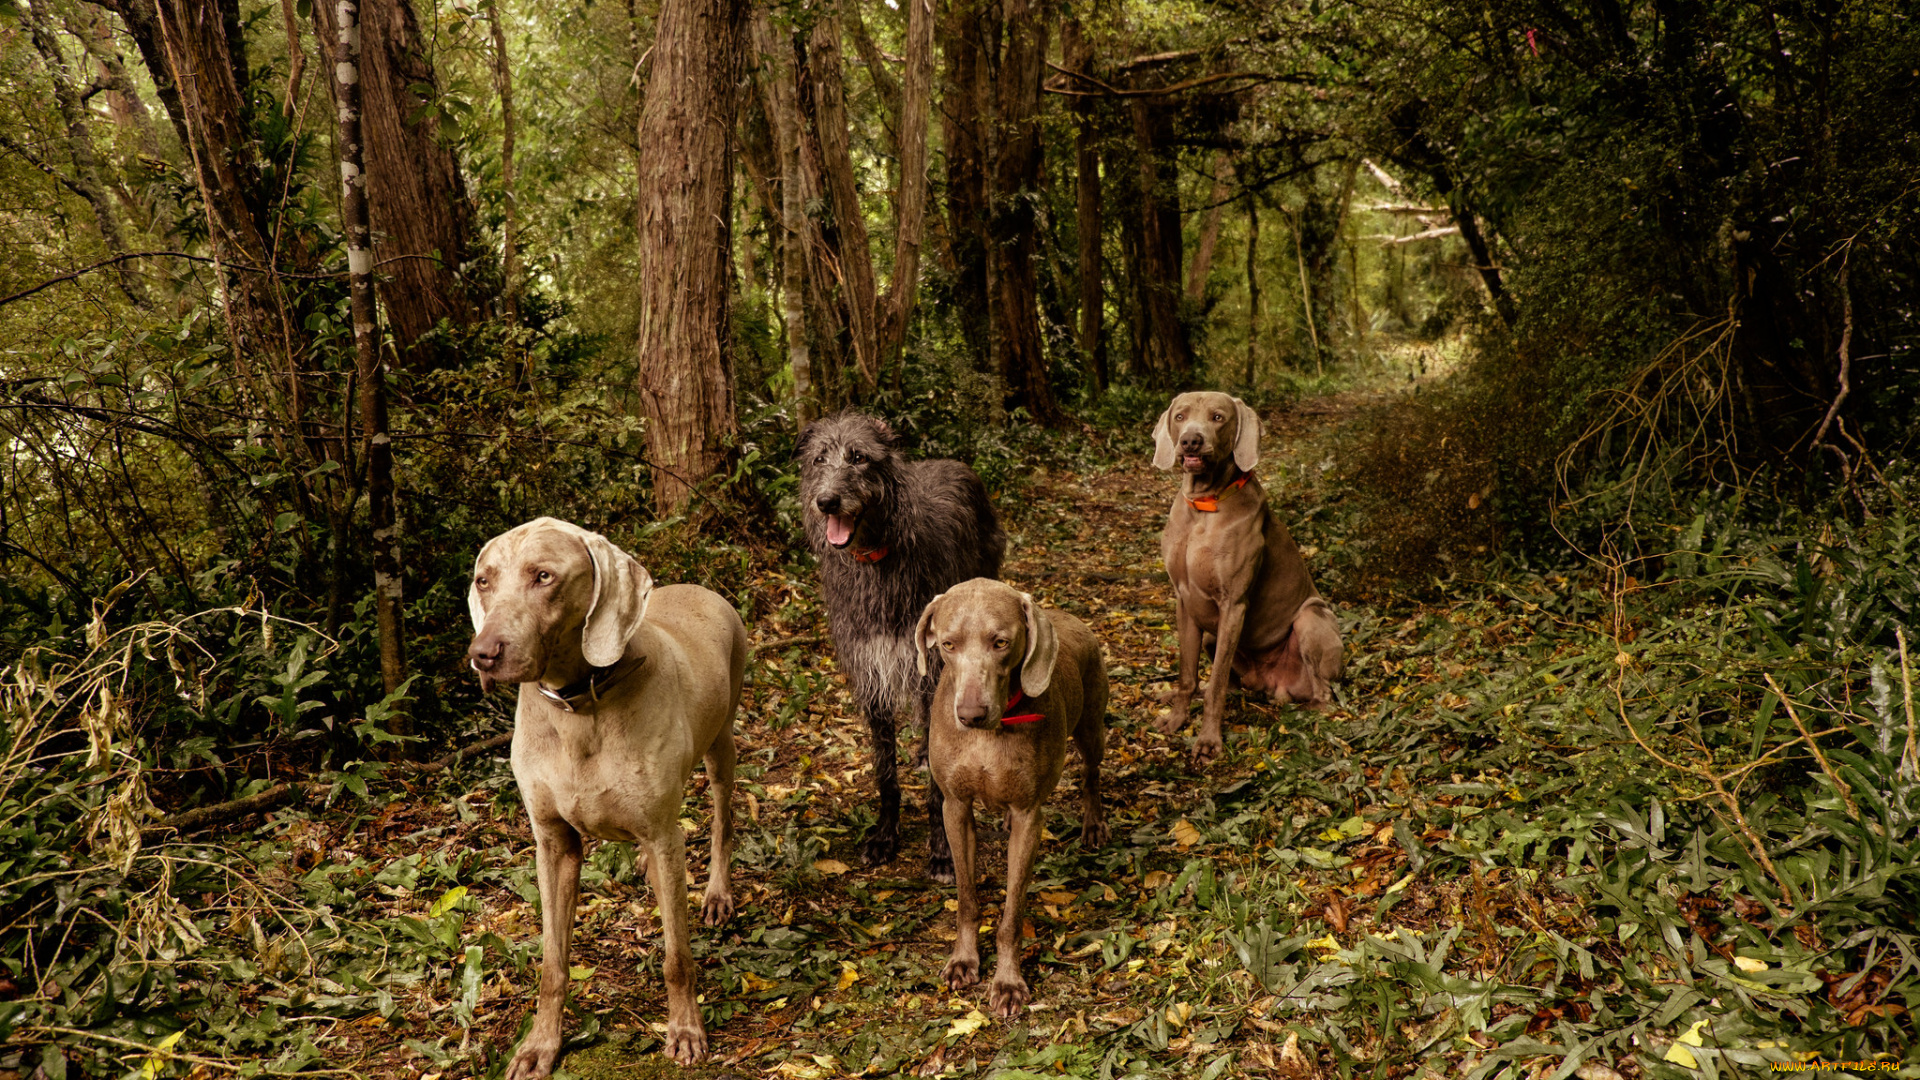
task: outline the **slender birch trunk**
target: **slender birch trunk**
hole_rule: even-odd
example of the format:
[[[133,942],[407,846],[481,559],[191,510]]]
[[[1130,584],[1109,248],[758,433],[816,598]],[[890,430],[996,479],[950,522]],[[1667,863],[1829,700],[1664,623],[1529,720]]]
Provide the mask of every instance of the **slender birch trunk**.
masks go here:
[[[360,26],[357,0],[337,0],[333,8],[337,38],[333,49],[342,195],[342,218],[347,245],[350,293],[361,426],[365,441],[364,458],[372,528],[377,621],[383,685],[390,695],[407,679],[402,620],[403,586],[400,530],[396,508],[391,437],[388,427],[385,370],[378,347],[369,215],[360,110]],[[390,722],[393,735],[409,734],[410,718],[398,711]]]
[[[518,325],[520,320],[520,266],[518,248],[518,220],[515,181],[515,152],[516,122],[511,71],[508,58],[506,36],[503,23],[505,0],[493,0],[489,8],[494,58],[494,76],[502,114],[502,187],[505,200],[505,214],[503,228],[503,305],[509,325]]]

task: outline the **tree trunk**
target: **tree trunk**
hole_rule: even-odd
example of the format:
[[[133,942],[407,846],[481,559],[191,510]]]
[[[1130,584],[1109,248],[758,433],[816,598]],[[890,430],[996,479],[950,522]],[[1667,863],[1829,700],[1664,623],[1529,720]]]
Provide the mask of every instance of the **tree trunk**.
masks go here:
[[[1027,0],[1002,0],[1004,24],[991,84],[997,89],[990,139],[991,177],[990,279],[994,287],[992,334],[995,354],[1008,392],[1007,408],[1024,407],[1035,421],[1050,428],[1066,421],[1051,392],[1039,324],[1037,276],[1035,264],[1038,224],[1035,208],[1042,161],[1039,103],[1040,85],[1044,74],[1048,24]]]
[[[863,399],[871,396],[879,385],[879,351],[876,321],[876,288],[870,243],[851,158],[850,127],[845,100],[840,22],[838,16],[830,13],[821,17],[810,36],[807,64],[811,76],[814,129],[817,135],[833,218],[841,290],[853,361]]]
[[[987,254],[987,103],[990,98],[984,51],[987,0],[949,0],[939,27],[940,48],[945,60],[942,73],[942,121],[947,183],[947,256],[953,271],[954,311],[977,368],[990,369],[991,354]]]
[[[1186,291],[1189,300],[1196,306],[1204,301],[1230,189],[1228,179],[1232,174],[1232,166],[1225,151],[1218,151],[1214,159],[1215,178],[1192,263],[1189,268]]]
[[[1145,361],[1152,370],[1176,382],[1183,380],[1194,364],[1187,330],[1179,315],[1182,288],[1183,235],[1174,162],[1162,151],[1169,140],[1168,119],[1163,109],[1142,97],[1130,102],[1140,171],[1140,206],[1143,283],[1147,335]]]
[[[881,369],[894,371],[897,381],[904,345],[916,302],[920,263],[925,234],[928,184],[928,134],[933,71],[934,23],[932,0],[907,0],[908,14],[905,73],[897,132],[899,172],[893,271],[881,306],[878,331]]]
[[[368,164],[369,200],[375,234],[373,254],[387,280],[380,287],[391,332],[407,367],[421,370],[439,363],[434,349],[414,347],[416,342],[444,319],[465,327],[480,316],[460,269],[473,255],[473,211],[452,149],[441,140],[432,89],[438,78],[425,51],[410,0],[359,0],[363,56],[361,71],[362,127]],[[338,40],[336,4],[320,0],[312,5],[317,31],[322,41]]]
[[[1073,97],[1071,108],[1075,121],[1075,139],[1078,324],[1076,342],[1096,393],[1105,391],[1109,384],[1106,344],[1102,335],[1104,299],[1101,161],[1096,130],[1096,106],[1091,98]],[[1078,20],[1070,18],[1062,22],[1062,52],[1066,67],[1077,72],[1092,73],[1093,51]]]
[[[800,150],[800,122],[792,71],[791,45],[778,39],[765,6],[755,6],[751,19],[751,33],[758,60],[756,81],[772,133],[778,173],[778,206],[772,209],[780,225],[781,297],[789,360],[794,382],[794,397],[797,426],[802,428],[820,415],[809,337],[806,271],[811,229],[805,215],[806,185],[802,174]]]
[[[1256,370],[1256,356],[1261,310],[1260,290],[1257,272],[1257,259],[1259,240],[1259,212],[1254,192],[1250,187],[1246,194],[1248,221],[1248,238],[1246,256],[1246,272],[1248,292],[1247,338],[1244,383],[1249,389],[1253,388]]]
[[[736,428],[731,378],[732,338],[728,309],[734,97],[746,11],[743,0],[664,0],[659,17],[648,88],[637,132],[640,155],[638,234],[641,240],[638,357],[638,389],[647,429],[656,511],[663,517],[682,510],[699,485],[725,470]]]
[[[68,150],[74,172],[66,184],[91,206],[102,242],[110,255],[122,254],[128,250],[100,172],[98,159],[88,125],[90,113],[84,104],[76,75],[57,41],[44,1],[28,7],[25,19],[34,45],[47,68],[56,105],[65,125]],[[138,307],[148,306],[148,296],[131,263],[123,262],[115,267],[115,279],[124,295]]]
[[[501,180],[504,202],[504,215],[502,249],[503,307],[509,325],[519,325],[521,277],[518,247],[518,219],[515,180],[515,160],[516,118],[514,108],[512,77],[503,22],[504,0],[492,0],[489,6],[489,19],[492,33],[494,77],[502,115]]]
[[[330,21],[336,30],[333,49],[342,195],[341,210],[346,241],[361,428],[372,529],[377,621],[383,685],[390,695],[407,679],[402,619],[403,587],[400,532],[396,508],[391,437],[388,427],[385,372],[377,336],[368,199],[372,186],[366,173],[361,116],[362,30],[355,0],[336,0]],[[404,711],[396,711],[390,724],[393,735],[408,735],[409,719]]]

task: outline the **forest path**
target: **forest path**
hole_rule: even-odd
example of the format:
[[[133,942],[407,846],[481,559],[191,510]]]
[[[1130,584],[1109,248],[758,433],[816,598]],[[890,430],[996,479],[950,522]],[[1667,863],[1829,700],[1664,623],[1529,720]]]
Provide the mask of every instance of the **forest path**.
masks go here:
[[[1169,738],[1150,724],[1177,661],[1172,593],[1161,564],[1158,539],[1179,478],[1151,468],[1149,431],[1102,433],[1069,457],[1077,467],[1037,470],[997,502],[1010,539],[1003,579],[1088,622],[1105,648],[1111,687],[1104,781],[1113,840],[1097,853],[1077,846],[1078,765],[1071,762],[1049,808],[1050,831],[1037,859],[1022,966],[1034,993],[1027,1017],[1010,1025],[986,1019],[986,984],[951,994],[938,978],[954,936],[954,889],[925,879],[924,771],[904,768],[903,852],[890,866],[860,867],[858,841],[873,819],[873,785],[865,729],[817,631],[824,624],[804,567],[766,573],[749,587],[773,597],[773,613],[749,628],[758,642],[779,644],[754,660],[740,720],[734,920],[719,931],[696,926],[693,943],[713,1054],[709,1064],[685,1072],[657,1053],[665,1007],[652,898],[624,845],[598,844],[590,854],[576,929],[574,992],[567,1029],[577,1048],[562,1063],[571,1076],[785,1076],[795,1080],[1004,1066],[1091,1077],[1141,1052],[1168,1069],[1200,1068],[1230,1051],[1248,1062],[1280,1060],[1258,1002],[1268,997],[1234,959],[1209,908],[1246,888],[1302,917],[1307,894],[1264,862],[1265,836],[1354,811],[1297,794],[1289,777],[1324,770],[1352,713],[1343,703],[1375,692],[1362,650],[1380,616],[1328,587],[1329,561],[1340,559],[1339,523],[1319,507],[1338,423],[1379,392],[1355,391],[1268,411],[1261,474],[1349,635],[1349,676],[1334,710],[1316,714],[1233,693],[1229,701],[1226,755],[1199,771],[1189,757],[1194,725]],[[484,856],[496,884],[475,886],[482,910],[467,932],[497,932],[529,966],[536,961],[538,916],[530,900],[531,843],[502,761],[487,780],[458,800],[478,822],[454,821],[453,806],[417,806],[372,831],[397,833],[439,823],[448,855],[507,838]],[[535,971],[500,967],[490,954],[473,1033],[497,1067],[531,1014]],[[991,815],[982,832],[983,907],[994,922],[1004,882],[1004,842]],[[378,1037],[346,1039],[364,1068],[422,1069],[413,1051]],[[691,879],[704,882],[705,776],[697,773],[686,803]],[[1377,892],[1405,867],[1390,838],[1370,849],[1359,888]],[[407,1010],[415,1038],[449,1030],[431,986]]]
[[[1053,799],[1028,915],[1030,941],[1022,964],[1035,994],[1026,1023],[973,1025],[985,1008],[985,983],[956,996],[937,981],[953,936],[953,888],[925,880],[924,772],[906,769],[903,854],[889,867],[861,868],[857,842],[872,819],[872,780],[864,728],[843,686],[811,682],[831,648],[808,641],[760,659],[740,728],[746,820],[734,874],[742,912],[724,934],[712,936],[701,978],[710,1003],[732,997],[711,1030],[717,1066],[702,1075],[835,1076],[1006,1064],[1051,1051],[1055,1075],[1070,1074],[1073,1056],[1096,1055],[1099,1031],[1127,1028],[1146,1015],[1134,983],[1145,974],[1173,989],[1193,976],[1186,964],[1110,970],[1096,941],[1160,929],[1149,955],[1162,958],[1172,947],[1178,897],[1194,884],[1175,880],[1199,857],[1223,877],[1254,854],[1207,843],[1187,819],[1194,807],[1274,766],[1276,742],[1341,723],[1342,709],[1321,715],[1234,693],[1229,708],[1226,757],[1200,772],[1187,757],[1195,725],[1169,738],[1149,723],[1177,663],[1172,592],[1162,566],[1159,538],[1179,478],[1151,468],[1149,432],[1114,433],[1083,455],[1087,468],[1038,470],[998,505],[1010,539],[1003,580],[1085,620],[1102,642],[1110,674],[1108,753],[1103,772],[1114,839],[1101,853],[1082,853],[1075,843],[1079,766],[1071,762]],[[1326,470],[1326,434],[1371,393],[1347,393],[1269,411],[1262,467],[1277,511],[1292,522]],[[647,1047],[663,1003],[650,941],[642,973],[627,972],[629,958],[594,963],[605,944],[581,950],[626,1014],[646,1023],[631,1036]],[[648,1075],[658,1055],[635,1061],[635,1044],[615,1036],[570,1058],[567,1071],[583,1076]],[[991,824],[983,832],[983,907],[1003,897],[1004,841]],[[1197,1040],[1174,1029],[1167,1040],[1177,1054],[1203,1054],[1224,1032]],[[629,954],[651,929],[613,924],[617,953]],[[755,627],[762,639],[785,638],[811,612],[802,604],[786,626]],[[1318,563],[1324,529],[1298,530],[1310,563]],[[813,591],[805,580],[779,583],[802,597]],[[728,969],[715,980],[714,957]]]

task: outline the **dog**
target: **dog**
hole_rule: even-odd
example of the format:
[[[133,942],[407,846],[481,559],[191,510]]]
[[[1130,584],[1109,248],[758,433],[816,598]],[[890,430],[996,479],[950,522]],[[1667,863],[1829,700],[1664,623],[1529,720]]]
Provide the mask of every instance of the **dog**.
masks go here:
[[[1182,469],[1184,490],[1173,501],[1162,542],[1163,557],[1176,594],[1180,664],[1177,685],[1164,698],[1170,709],[1155,722],[1168,735],[1183,727],[1197,683],[1203,633],[1213,640],[1215,650],[1194,755],[1204,763],[1223,750],[1221,728],[1230,671],[1244,687],[1265,691],[1277,699],[1321,708],[1342,671],[1342,644],[1333,608],[1318,594],[1289,530],[1270,510],[1264,489],[1253,471],[1259,459],[1260,420],[1253,410],[1229,394],[1200,392],[1178,395],[1155,424],[1155,467]]]
[[[736,749],[732,733],[749,649],[745,629],[731,605],[710,590],[685,584],[658,588],[637,561],[599,534],[544,516],[495,537],[480,550],[467,597],[475,632],[468,654],[485,690],[501,682],[519,685],[511,761],[536,842],[536,867],[542,911],[542,965],[535,1023],[507,1070],[508,1080],[536,1080],[550,1075],[562,1044],[561,1027],[584,842],[587,838],[633,842],[642,858],[660,910],[668,1007],[665,1053],[685,1065],[704,1058],[708,1045],[695,995],[687,925],[686,840],[679,823],[685,789],[696,760],[706,762],[713,812],[710,861],[702,915],[709,926],[727,921],[734,909],[728,868]]]
[[[942,977],[956,991],[979,981],[978,921],[974,802],[1006,811],[1009,825],[1006,898],[997,933],[997,963],[990,991],[990,1009],[1001,1018],[1012,1018],[1029,1000],[1029,989],[1019,970],[1022,918],[1045,806],[1062,773],[1068,738],[1077,745],[1083,764],[1081,842],[1092,850],[1109,838],[1101,798],[1099,768],[1104,751],[1108,681],[1102,650],[1092,631],[1070,614],[1038,608],[1031,596],[984,577],[959,584],[927,605],[914,636],[920,670],[928,672],[930,654],[943,662],[928,728],[930,771],[945,795],[944,822],[958,880],[958,936]]]
[[[862,858],[869,867],[891,861],[898,852],[900,795],[897,773],[897,717],[901,699],[910,699],[914,721],[923,726],[934,686],[931,676],[916,674],[912,631],[932,597],[959,582],[977,577],[998,578],[1006,540],[982,481],[967,465],[953,460],[908,461],[899,439],[883,421],[850,411],[808,425],[797,443],[806,538],[820,565],[822,596],[836,653],[869,726],[880,805],[877,820],[863,841]],[[940,882],[953,880],[938,785],[929,781],[929,875]]]

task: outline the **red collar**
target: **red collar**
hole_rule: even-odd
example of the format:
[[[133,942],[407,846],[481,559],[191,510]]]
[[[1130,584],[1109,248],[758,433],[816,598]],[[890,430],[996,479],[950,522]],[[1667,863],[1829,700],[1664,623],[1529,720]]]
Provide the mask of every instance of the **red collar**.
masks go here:
[[[1235,480],[1228,484],[1222,492],[1197,498],[1190,497],[1186,500],[1195,511],[1206,513],[1213,513],[1219,510],[1218,502],[1219,496],[1226,490],[1241,488],[1253,477],[1253,473],[1249,471],[1243,473]]]
[[[1017,715],[1003,715],[1001,722],[1005,724],[1020,724],[1037,722],[1044,719],[1044,714],[1036,712]],[[1023,691],[1016,690],[1007,702],[1006,709],[1011,710],[1025,699]]]
[[[852,556],[856,562],[868,564],[876,563],[887,557],[890,552],[888,547],[883,546],[878,548],[866,549],[853,549]]]

